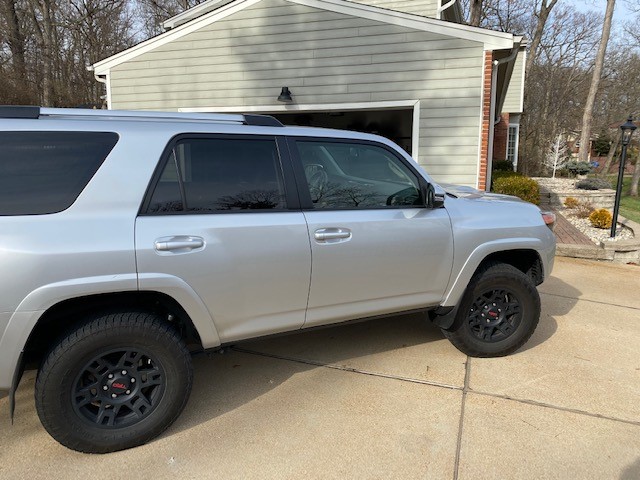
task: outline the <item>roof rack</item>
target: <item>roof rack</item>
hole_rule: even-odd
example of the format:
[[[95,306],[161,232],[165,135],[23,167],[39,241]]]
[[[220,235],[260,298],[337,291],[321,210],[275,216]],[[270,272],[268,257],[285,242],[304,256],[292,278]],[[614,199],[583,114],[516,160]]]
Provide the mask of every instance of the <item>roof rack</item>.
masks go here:
[[[43,116],[51,117],[56,116],[118,118],[163,119],[169,119],[185,121],[199,121],[240,124],[255,126],[284,127],[282,123],[273,117],[265,115],[245,114],[188,113],[176,112],[166,112],[86,109],[62,108],[43,108],[36,106],[0,106],[0,118],[31,119],[37,119]]]

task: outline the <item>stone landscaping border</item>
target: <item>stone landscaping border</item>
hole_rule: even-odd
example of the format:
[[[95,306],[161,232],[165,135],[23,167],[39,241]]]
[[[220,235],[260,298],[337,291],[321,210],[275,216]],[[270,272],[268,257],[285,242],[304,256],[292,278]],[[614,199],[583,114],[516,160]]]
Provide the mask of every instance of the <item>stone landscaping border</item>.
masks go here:
[[[551,191],[541,185],[540,188],[541,204],[546,204],[553,207],[559,207],[564,206],[564,202],[568,197],[572,197],[583,203],[590,203],[596,209],[604,208],[609,210],[613,210],[615,199],[615,190],[610,189],[592,190],[583,190],[579,192],[559,192]]]
[[[621,240],[614,242],[600,241],[599,245],[594,244],[593,246],[586,245],[564,244],[558,243],[556,253],[559,256],[609,261],[616,263],[640,263],[640,230],[640,224],[637,223],[623,217],[619,217],[619,223],[632,230],[634,234],[634,238],[629,240]],[[555,214],[562,215],[557,210]]]

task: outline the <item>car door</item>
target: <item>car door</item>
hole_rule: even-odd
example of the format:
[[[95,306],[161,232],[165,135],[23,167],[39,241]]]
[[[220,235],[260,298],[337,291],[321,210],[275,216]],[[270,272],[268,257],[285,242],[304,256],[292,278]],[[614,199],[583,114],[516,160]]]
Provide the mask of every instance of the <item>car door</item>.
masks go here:
[[[289,140],[301,196],[302,207],[308,224],[312,253],[312,276],[305,327],[344,320],[436,305],[441,301],[451,273],[453,254],[453,243],[450,219],[445,208],[426,208],[422,199],[420,180],[412,165],[387,146],[371,142],[351,140],[294,137]]]
[[[199,135],[191,134],[177,137],[169,145],[153,179],[136,224],[136,246],[138,273],[150,285],[154,275],[180,279],[199,296],[209,310],[220,338],[223,342],[300,328],[304,321],[310,278],[310,244],[305,219],[301,212],[289,161],[281,162],[279,143],[276,138],[267,136]]]

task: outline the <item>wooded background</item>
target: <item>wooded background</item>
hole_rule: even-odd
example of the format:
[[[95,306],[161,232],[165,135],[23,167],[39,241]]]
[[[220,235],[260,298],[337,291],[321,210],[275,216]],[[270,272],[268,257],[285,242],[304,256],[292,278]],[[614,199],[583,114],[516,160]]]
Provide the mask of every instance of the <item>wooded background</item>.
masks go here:
[[[632,0],[619,0],[633,13],[624,20],[612,23],[610,39],[606,37],[605,13],[611,18],[616,7],[616,0],[593,1],[591,11],[577,11],[572,0],[461,0],[469,23],[492,29],[525,35],[529,43],[525,92],[525,113],[522,120],[519,169],[528,175],[544,173],[549,150],[559,135],[579,135],[584,131],[588,137],[599,139],[601,150],[615,152],[618,133],[610,127],[625,120],[629,114],[640,114],[640,4]],[[103,84],[98,83],[85,67],[162,32],[162,21],[202,2],[192,0],[0,0],[0,104],[28,104],[65,107],[100,106],[105,93]]]

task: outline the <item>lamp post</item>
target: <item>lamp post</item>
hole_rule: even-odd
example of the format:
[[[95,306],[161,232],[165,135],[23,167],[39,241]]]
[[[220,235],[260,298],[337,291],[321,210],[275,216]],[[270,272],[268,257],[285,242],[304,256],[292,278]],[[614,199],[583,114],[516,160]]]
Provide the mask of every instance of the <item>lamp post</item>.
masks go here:
[[[622,148],[617,187],[616,192],[613,216],[610,237],[615,238],[617,222],[621,197],[624,172],[627,152],[627,148],[630,142],[631,136],[637,127],[633,122],[632,116],[629,116],[627,122],[621,125],[622,137]]]

